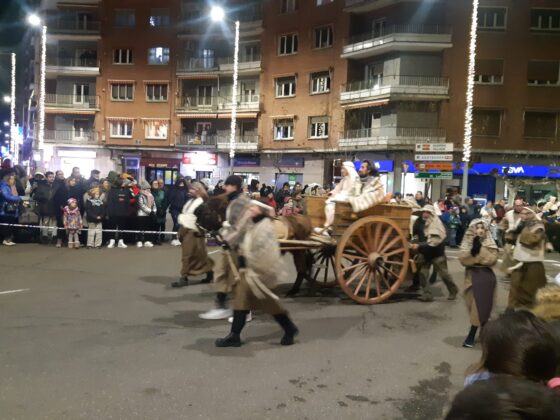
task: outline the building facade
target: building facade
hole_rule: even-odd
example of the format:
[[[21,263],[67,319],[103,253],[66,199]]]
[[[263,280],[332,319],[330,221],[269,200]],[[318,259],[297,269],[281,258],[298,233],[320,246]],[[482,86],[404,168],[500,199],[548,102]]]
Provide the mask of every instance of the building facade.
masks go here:
[[[194,178],[222,179],[229,173],[230,125],[233,100],[238,105],[233,169],[248,181],[255,177],[268,185],[289,182],[331,182],[336,173],[333,163],[340,159],[370,159],[378,161],[387,190],[412,192],[425,188],[425,182],[415,177],[414,147],[415,143],[454,143],[455,179],[431,183],[433,196],[439,196],[446,187],[459,184],[466,96],[469,33],[472,9],[470,1],[436,0],[308,0],[228,1],[226,22],[213,24],[208,18],[209,2],[193,0],[161,0],[154,4],[132,0],[76,1],[72,3],[50,0],[41,5],[48,27],[44,166],[126,170],[146,179],[161,177],[171,184],[179,172]],[[560,166],[559,111],[560,5],[553,0],[482,0],[479,8],[473,124],[473,164],[479,165],[471,176],[472,193],[493,199],[506,193],[501,174],[533,176],[551,166]],[[240,20],[238,89],[233,93],[234,20]],[[39,69],[40,49],[35,46],[35,66]]]

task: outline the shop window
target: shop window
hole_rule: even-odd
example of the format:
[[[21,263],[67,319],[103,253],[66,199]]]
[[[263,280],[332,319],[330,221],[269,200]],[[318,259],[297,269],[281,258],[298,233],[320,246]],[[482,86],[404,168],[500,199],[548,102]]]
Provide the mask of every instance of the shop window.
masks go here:
[[[110,136],[114,138],[132,138],[133,122],[131,121],[110,121]]]
[[[311,77],[311,94],[315,94],[324,93],[330,92],[330,85],[331,81],[329,71],[313,73]]]
[[[114,27],[135,27],[135,11],[132,9],[115,9],[115,14]]]
[[[298,36],[295,32],[291,34],[288,34],[280,36],[279,41],[279,46],[278,55],[288,55],[297,53],[298,49]]]
[[[149,102],[166,102],[168,97],[168,84],[146,84],[146,100]]]
[[[500,31],[505,30],[506,26],[506,17],[507,9],[500,7],[479,7],[478,14],[478,29],[489,30],[496,30]]]
[[[477,59],[475,65],[475,83],[480,84],[503,84],[503,60],[499,59]]]
[[[132,56],[132,49],[124,48],[113,49],[113,63],[116,64],[131,64],[133,63]]]
[[[560,9],[531,9],[531,30],[536,31],[553,32],[560,31]]]
[[[281,13],[291,13],[296,11],[297,9],[297,0],[281,0]]]
[[[524,129],[524,137],[541,138],[556,138],[557,134],[558,115],[554,112],[525,112],[524,119],[525,126]]]
[[[323,139],[328,138],[329,134],[329,127],[328,116],[321,116],[317,117],[309,117],[309,138],[314,139]]]
[[[133,101],[133,83],[111,83],[111,99],[114,101]]]
[[[149,121],[145,121],[145,139],[167,139],[169,122],[161,120],[151,120]]]
[[[162,47],[156,47],[152,48],[149,48],[148,53],[148,64],[153,65],[164,65],[169,63],[169,59],[170,49]]]
[[[556,61],[529,61],[527,70],[528,84],[532,86],[537,86],[558,85],[559,81],[560,63]]]
[[[274,140],[293,140],[294,136],[294,123],[293,119],[279,119],[274,122]]]
[[[319,49],[331,47],[333,42],[333,31],[331,26],[323,26],[325,27],[314,28],[314,48]]]
[[[290,77],[280,78],[276,79],[276,97],[280,98],[283,97],[291,97],[295,96],[296,89],[296,85],[295,76]]]
[[[474,110],[473,113],[473,122],[472,120],[473,135],[478,136],[499,136],[501,131],[501,124],[502,112],[498,110]]]
[[[152,9],[148,20],[149,26],[154,27],[163,27],[170,26],[170,16],[169,9]]]

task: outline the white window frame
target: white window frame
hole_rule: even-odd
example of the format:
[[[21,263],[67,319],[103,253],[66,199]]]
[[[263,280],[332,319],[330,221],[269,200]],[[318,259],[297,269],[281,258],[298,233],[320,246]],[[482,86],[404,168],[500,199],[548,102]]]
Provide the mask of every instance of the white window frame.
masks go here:
[[[543,27],[542,16],[538,16],[538,26],[531,26],[530,29],[534,31],[541,31],[560,32],[560,20],[557,27],[553,26],[550,17],[549,18],[548,26],[547,27]],[[530,12],[539,11],[555,11],[560,12],[560,9],[556,8],[531,8]]]
[[[133,128],[134,130],[134,125],[133,121],[125,120],[113,120],[109,122],[109,133],[111,138],[132,138]],[[115,135],[115,127],[117,132]],[[130,132],[130,135],[125,133]],[[127,127],[131,127],[128,130]]]
[[[503,83],[503,75],[478,75],[476,76],[475,77],[475,84],[486,85],[502,85]],[[489,77],[488,81],[483,80],[485,77]]]
[[[171,22],[170,14],[170,10],[167,8],[154,8],[150,10],[150,15],[148,18],[148,25],[153,28],[164,27],[169,27]]]
[[[503,31],[507,28],[507,24],[508,10],[506,7],[502,7],[480,6],[478,11],[479,15],[479,19],[483,16],[485,20],[483,26],[477,26],[477,30],[486,30]],[[486,20],[487,16],[481,14],[486,9],[500,9],[504,11],[504,26],[496,26],[497,17],[497,13],[493,15],[493,22],[487,22]]]
[[[150,47],[152,48],[148,48],[148,53],[147,64],[150,65],[168,65],[170,61],[170,48],[168,47]],[[161,56],[163,61],[161,62],[151,62],[152,54],[154,54],[153,57],[157,59],[158,55],[158,50],[161,50]]]
[[[309,117],[309,128],[308,137],[311,139],[327,139],[329,136],[329,121],[328,116],[316,116],[314,117]],[[323,134],[319,134],[322,125]]]
[[[553,62],[558,63],[558,67],[559,67],[557,76],[556,83],[550,83],[550,80],[547,80],[546,83],[539,83],[539,80],[534,80],[532,81],[528,80],[528,86],[547,87],[560,87],[560,61],[552,60],[529,60],[529,62],[533,61],[542,62],[544,61],[549,62]]]
[[[113,51],[113,64],[120,65],[128,65],[133,64],[133,58],[132,49],[128,48],[115,48]],[[118,60],[115,60],[115,55],[118,55]]]
[[[144,122],[144,131],[145,139],[158,140],[164,140],[168,138],[169,128],[169,121],[164,121],[148,120]],[[159,136],[150,134],[152,132],[158,131],[157,130],[161,131],[161,134]],[[156,124],[163,124],[159,129],[157,129],[153,126]]]
[[[310,89],[310,94],[313,95],[320,94],[329,93],[331,89],[331,77],[330,72],[326,71],[324,72],[316,72],[311,74]],[[323,84],[325,88],[322,91],[318,88]],[[321,83],[322,79],[324,81]]]
[[[114,14],[115,12],[114,19],[114,26],[118,28],[128,28],[136,26],[136,17],[135,10],[133,9],[115,9]],[[123,25],[119,25],[118,23],[117,16],[119,13],[128,13],[128,21],[127,23]],[[132,16],[132,18],[129,17]]]
[[[169,84],[165,83],[146,83],[146,102],[168,102]],[[152,92],[152,97],[150,97],[150,89]],[[162,94],[165,92],[165,95]],[[158,93],[158,95],[155,94]]]
[[[278,119],[274,120],[273,137],[275,141],[288,141],[294,139],[294,118],[287,118],[285,119]],[[284,136],[278,137],[278,128],[287,128],[286,132],[287,136],[285,138]]]
[[[278,41],[278,55],[281,56],[293,55],[298,53],[299,45],[298,32],[294,32],[292,33],[284,34],[279,36]],[[288,45],[290,45],[290,52],[288,52]],[[282,51],[282,45],[284,45],[284,51]]]
[[[290,76],[288,77],[281,77],[275,79],[275,86],[276,98],[291,98],[296,96],[296,80],[295,76]],[[288,90],[288,94],[284,94],[285,85],[289,85]]]
[[[89,103],[90,89],[89,83],[73,83],[73,104],[80,104],[84,105]]]
[[[110,83],[110,87],[111,93],[110,93],[112,102],[113,101],[130,102],[134,101],[134,83]],[[130,98],[126,97],[124,99],[120,98],[121,89],[122,89],[127,86],[131,86],[131,96]],[[116,99],[113,95],[113,90],[114,86],[118,86],[119,95]]]
[[[323,26],[314,28],[313,37],[313,49],[317,50],[319,49],[323,49],[332,47],[333,43],[333,29],[331,25],[327,25]],[[322,42],[322,34],[323,30],[327,32],[327,41],[323,46]]]
[[[281,0],[281,13],[284,14],[289,13],[293,13],[297,11],[297,1],[299,0]]]

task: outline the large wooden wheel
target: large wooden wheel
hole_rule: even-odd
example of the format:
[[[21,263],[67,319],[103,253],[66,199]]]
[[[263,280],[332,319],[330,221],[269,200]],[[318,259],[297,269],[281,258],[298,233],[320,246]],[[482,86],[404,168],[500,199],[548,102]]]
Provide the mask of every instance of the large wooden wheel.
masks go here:
[[[370,216],[358,220],[348,227],[338,242],[335,261],[337,279],[344,292],[352,299],[362,304],[376,304],[384,301],[397,291],[404,280],[408,270],[409,252],[408,243],[401,229],[395,222],[387,218],[378,216]]]
[[[323,288],[332,288],[337,284],[335,260],[336,246],[334,245],[326,245],[316,251],[311,252],[312,263],[311,267],[310,278],[311,282],[316,286]]]

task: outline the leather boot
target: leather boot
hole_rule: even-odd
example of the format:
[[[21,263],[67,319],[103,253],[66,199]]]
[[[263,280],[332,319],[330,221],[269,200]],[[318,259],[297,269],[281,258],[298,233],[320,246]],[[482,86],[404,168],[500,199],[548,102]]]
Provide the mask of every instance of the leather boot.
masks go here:
[[[233,315],[233,320],[232,324],[231,331],[225,338],[217,339],[215,343],[216,347],[240,347],[242,343],[241,342],[240,334],[246,322],[246,317],[249,311],[239,310],[234,310]]]
[[[284,331],[284,335],[281,340],[280,344],[285,346],[294,344],[294,340],[295,336],[299,333],[299,331],[295,324],[291,321],[287,314],[278,314],[273,316],[274,318],[282,328]]]
[[[213,271],[211,271],[207,273],[205,278],[202,280],[201,281],[202,284],[207,284],[212,282],[213,280]]]

